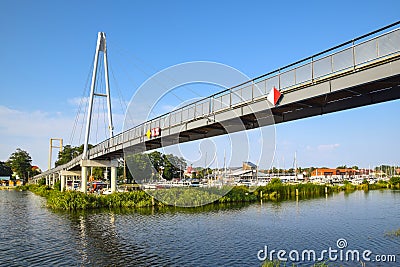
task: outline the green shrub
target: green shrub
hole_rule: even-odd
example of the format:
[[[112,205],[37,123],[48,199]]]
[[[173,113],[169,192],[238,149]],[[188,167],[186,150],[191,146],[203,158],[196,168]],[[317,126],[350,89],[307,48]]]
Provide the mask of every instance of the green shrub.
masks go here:
[[[59,179],[56,183],[55,181],[54,188],[54,190],[61,191],[61,182]]]
[[[400,186],[400,176],[393,176],[389,181],[390,184],[396,187]]]
[[[265,200],[273,200],[273,201],[290,199],[296,196],[296,188],[298,191],[298,197],[305,198],[325,196],[325,191],[326,185],[319,185],[310,183],[300,184],[285,184],[278,182],[273,183],[271,182],[265,186],[259,187],[256,190],[254,194],[259,198]],[[329,192],[333,191],[331,187],[327,187]],[[260,196],[262,191],[262,197]]]
[[[387,232],[384,234],[387,236],[391,236],[400,237],[400,228],[398,229],[393,231]]]
[[[45,178],[41,178],[38,182],[38,185],[41,186],[46,185],[46,179]]]

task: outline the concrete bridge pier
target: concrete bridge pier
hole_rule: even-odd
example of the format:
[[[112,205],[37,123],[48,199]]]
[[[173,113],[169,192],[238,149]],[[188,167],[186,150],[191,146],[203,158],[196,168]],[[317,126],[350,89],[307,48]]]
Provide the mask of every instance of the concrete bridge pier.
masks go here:
[[[62,174],[61,175],[61,192],[65,191],[66,183],[66,176]]]
[[[116,192],[117,178],[117,167],[113,166],[111,166],[111,192]]]
[[[87,168],[90,167],[94,167],[111,168],[111,191],[114,192],[116,191],[117,181],[117,173],[118,161],[116,160],[82,160],[81,163],[82,171],[81,169],[82,175],[82,180],[81,178],[82,184],[81,192],[87,193],[87,186],[86,186],[88,178],[87,177]]]
[[[82,166],[81,171],[81,190],[83,193],[87,193],[87,184],[88,180],[87,173],[88,175],[88,170],[86,166]]]
[[[61,177],[61,191],[65,191],[66,189],[68,178],[70,181],[73,176],[72,181],[76,179],[73,178],[80,175],[79,172],[63,170],[59,172],[59,177]]]

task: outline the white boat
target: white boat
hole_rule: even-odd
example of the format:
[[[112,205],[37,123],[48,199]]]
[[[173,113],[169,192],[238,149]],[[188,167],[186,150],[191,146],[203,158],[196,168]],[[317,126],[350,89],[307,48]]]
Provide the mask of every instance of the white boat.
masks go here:
[[[157,188],[156,184],[152,183],[147,183],[149,184],[143,184],[142,186],[144,190],[153,190]]]
[[[112,194],[112,193],[111,189],[106,189],[103,191],[102,192],[103,195],[107,195]]]

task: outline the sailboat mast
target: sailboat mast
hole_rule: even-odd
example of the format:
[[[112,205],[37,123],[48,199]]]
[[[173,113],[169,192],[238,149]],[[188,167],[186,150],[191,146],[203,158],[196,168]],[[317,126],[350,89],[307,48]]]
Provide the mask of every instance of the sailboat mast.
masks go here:
[[[224,148],[224,171],[223,180],[223,184],[226,180],[226,151]]]
[[[295,181],[297,182],[298,179],[297,174],[297,150],[294,155],[294,162],[295,176]]]

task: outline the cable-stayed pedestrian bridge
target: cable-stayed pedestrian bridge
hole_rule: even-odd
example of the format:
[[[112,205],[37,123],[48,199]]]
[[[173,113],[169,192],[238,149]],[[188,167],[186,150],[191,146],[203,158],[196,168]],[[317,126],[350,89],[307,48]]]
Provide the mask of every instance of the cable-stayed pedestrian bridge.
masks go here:
[[[313,116],[399,99],[400,95],[400,28],[395,28],[400,22],[390,25],[289,65],[175,110],[145,122],[103,141],[65,164],[44,172],[32,178],[33,183],[44,177],[49,181],[75,175],[82,177],[82,181],[86,183],[86,166],[111,166],[112,189],[115,190],[116,160],[123,157],[124,149],[137,153],[179,143],[265,126],[275,123],[282,123]],[[282,94],[280,98],[268,101],[275,87]],[[151,137],[148,132],[153,128],[159,132]],[[98,48],[105,50],[105,45],[100,42]]]

